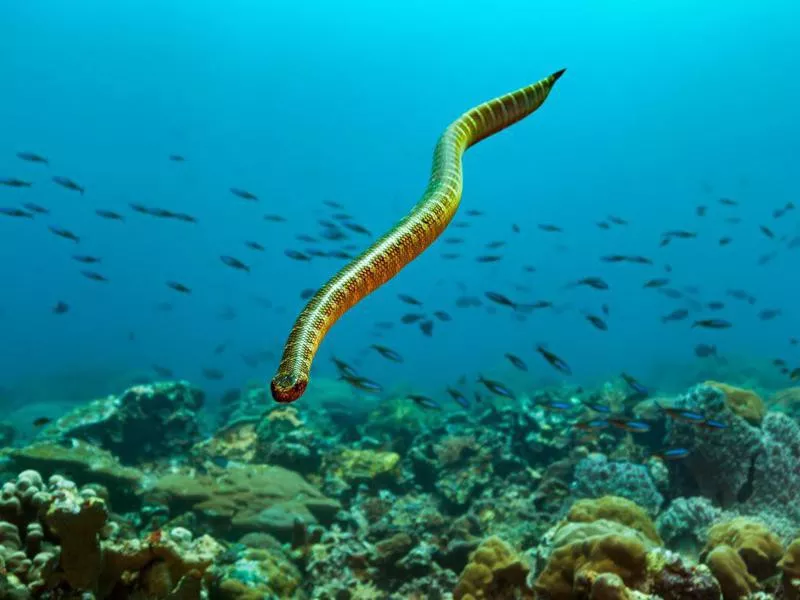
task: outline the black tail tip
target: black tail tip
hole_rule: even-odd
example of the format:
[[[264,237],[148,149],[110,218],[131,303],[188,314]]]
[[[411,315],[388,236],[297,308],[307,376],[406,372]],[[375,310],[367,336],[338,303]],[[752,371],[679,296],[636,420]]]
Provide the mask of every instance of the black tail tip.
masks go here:
[[[557,71],[551,75],[552,84],[553,83],[554,83],[565,73],[566,69],[566,68]]]

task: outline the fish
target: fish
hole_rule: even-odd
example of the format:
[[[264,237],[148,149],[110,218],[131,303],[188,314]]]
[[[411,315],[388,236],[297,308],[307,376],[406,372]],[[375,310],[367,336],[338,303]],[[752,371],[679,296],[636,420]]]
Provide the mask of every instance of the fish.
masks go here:
[[[794,369],[789,373],[789,377],[792,381],[796,381],[800,380],[800,367]]]
[[[606,404],[589,399],[582,399],[580,403],[592,411],[603,414],[609,414],[612,412],[611,407]]]
[[[744,290],[738,289],[730,289],[726,291],[726,295],[735,299],[747,301],[748,303],[752,305],[756,303],[756,298]]]
[[[714,419],[707,419],[697,424],[697,425],[706,429],[716,430],[720,430],[727,429],[728,425],[720,420]]]
[[[447,312],[439,310],[438,310],[433,313],[435,317],[444,322],[448,322],[452,320],[452,317]]]
[[[499,241],[494,241],[487,243],[485,247],[488,249],[497,249],[502,247],[506,245],[506,242],[501,240],[497,240]]]
[[[250,201],[258,201],[258,197],[254,194],[246,190],[239,188],[230,188],[230,192],[234,195],[242,199]]]
[[[46,208],[32,202],[27,202],[22,205],[26,209],[30,212],[36,214],[49,214],[50,210]]]
[[[762,233],[767,237],[770,239],[774,239],[775,238],[775,234],[774,233],[771,229],[764,225],[760,225],[759,228]]]
[[[263,218],[264,220],[274,222],[284,222],[286,221],[285,217],[282,216],[277,214],[266,214]]]
[[[58,301],[52,309],[52,313],[57,314],[66,314],[69,310],[69,306],[66,302]]]
[[[294,250],[286,249],[288,250],[284,250],[284,255],[291,259],[299,261],[308,261],[312,259],[308,255],[298,251]]]
[[[541,230],[547,232],[563,232],[563,229],[557,225],[544,223],[546,224],[538,224],[537,227]]]
[[[551,411],[564,412],[573,410],[575,406],[571,401],[554,398],[549,394],[545,393],[538,395],[535,400],[537,406],[539,406],[546,410]]]
[[[710,344],[704,344],[700,343],[702,344],[697,344],[694,348],[694,353],[697,357],[702,358],[706,358],[714,356],[717,356],[717,349],[716,345]]]
[[[81,273],[83,276],[93,281],[105,283],[109,281],[107,277],[97,272],[88,270],[82,270]]]
[[[551,366],[557,370],[567,375],[571,375],[572,373],[571,369],[566,362],[555,354],[545,348],[541,345],[537,345],[536,349]]]
[[[170,154],[167,159],[173,162],[181,162],[179,163],[185,162],[185,157],[181,155],[177,154]]]
[[[610,229],[610,225],[606,222],[602,221],[600,221],[596,223],[596,224],[598,228],[606,230]]]
[[[61,176],[54,176],[50,179],[56,184],[68,190],[79,192],[82,196],[86,190],[74,181],[69,178]]]
[[[234,269],[250,272],[250,267],[244,263],[240,260],[234,257],[226,255],[219,256],[223,263],[228,266]]]
[[[781,309],[762,309],[757,315],[759,319],[763,321],[767,321],[772,320],[783,314]]]
[[[738,201],[725,197],[721,198],[719,198],[719,203],[723,205],[730,206],[736,206],[739,204]]]
[[[693,239],[697,237],[697,233],[695,232],[684,230],[669,230],[661,235],[666,238],[689,239]]]
[[[650,393],[648,388],[639,382],[632,376],[624,372],[619,375],[633,391],[639,394],[646,396]]]
[[[28,218],[33,219],[34,215],[30,213],[17,208],[8,208],[2,207],[0,210],[0,214],[11,217],[20,218]]]
[[[160,377],[165,378],[169,378],[173,377],[174,373],[172,369],[156,364],[152,364],[151,369]]]
[[[576,285],[583,285],[599,290],[607,290],[611,287],[602,278],[593,276],[584,278],[576,282]]]
[[[70,231],[66,229],[53,226],[48,226],[49,230],[55,235],[74,242],[79,244],[80,239],[77,235]]]
[[[307,300],[311,298],[316,292],[316,290],[312,288],[307,288],[303,290],[302,290],[300,294],[300,298],[304,300]]]
[[[457,404],[463,408],[469,408],[470,404],[468,400],[463,393],[456,389],[451,387],[447,387],[446,390],[448,394]]]
[[[511,399],[515,399],[515,394],[506,386],[500,382],[493,380],[487,379],[481,375],[479,375],[477,382],[483,385],[491,392],[497,395]]]
[[[225,375],[224,371],[216,368],[208,367],[204,367],[200,369],[202,374],[206,379],[213,381],[218,381],[224,379]]]
[[[666,407],[657,402],[655,403],[658,409],[668,416],[676,420],[694,424],[701,423],[707,419],[702,412],[694,410],[681,408]]]
[[[719,239],[718,244],[721,246],[725,246],[731,243],[732,239],[731,237],[726,236]]]
[[[609,221],[617,225],[628,225],[628,221],[625,220],[620,217],[613,215],[608,215],[607,218]]]
[[[651,430],[650,424],[645,421],[627,417],[609,417],[607,420],[610,425],[622,430],[633,433],[645,433]]]
[[[408,394],[407,397],[418,405],[426,409],[441,410],[442,408],[441,404],[434,400],[426,396],[418,394]]]
[[[38,428],[46,425],[53,422],[53,419],[49,417],[40,417],[35,419],[32,423],[33,426]]]
[[[470,209],[465,211],[465,214],[472,217],[481,216],[485,214],[483,211],[476,209]]]
[[[214,348],[213,353],[215,355],[219,355],[223,353],[224,353],[227,348],[227,343],[224,342],[219,344]]]
[[[316,243],[317,239],[307,234],[298,234],[294,236],[296,240],[306,243]]]
[[[263,251],[265,250],[264,246],[257,242],[253,241],[245,241],[245,246],[251,249],[258,251]]]
[[[415,298],[411,296],[406,294],[401,293],[396,296],[402,301],[407,304],[417,306],[422,306],[422,302]]]
[[[721,310],[725,308],[725,304],[723,302],[719,301],[711,301],[706,304],[706,307],[710,310],[714,311]]]
[[[401,355],[395,351],[385,346],[376,344],[372,344],[370,347],[380,354],[380,355],[389,360],[400,363],[404,362],[404,361]]]
[[[476,261],[482,263],[490,263],[497,262],[503,259],[502,255],[481,255],[475,258]]]
[[[686,448],[678,447],[676,448],[671,448],[656,452],[650,455],[651,458],[657,458],[664,461],[680,460],[689,457],[690,451]]]
[[[602,331],[607,331],[608,327],[606,323],[603,319],[596,315],[588,314],[586,318],[594,327]]]
[[[356,223],[350,222],[346,222],[342,225],[346,228],[356,233],[363,234],[361,235],[371,236],[372,234],[368,229]]]
[[[340,210],[344,208],[341,204],[335,201],[331,200],[327,199],[329,200],[323,200],[323,204],[331,208]]]
[[[592,420],[582,421],[576,422],[573,426],[578,429],[586,431],[593,431],[605,429],[609,427],[610,423],[605,419],[590,419]]]
[[[402,324],[411,324],[417,322],[425,317],[425,315],[420,313],[409,313],[402,316],[400,320]]]
[[[647,281],[643,286],[645,288],[660,288],[665,286],[669,284],[670,280],[666,278],[658,278],[652,279]]]
[[[496,303],[501,305],[510,307],[516,310],[517,304],[512,301],[504,295],[493,291],[489,291],[484,294],[486,298]]]
[[[691,327],[694,328],[723,329],[727,329],[732,327],[732,323],[726,320],[722,319],[702,319],[694,322]]]
[[[707,211],[707,206],[702,205],[698,205],[695,210],[696,215],[702,217],[706,215]]]
[[[340,379],[348,383],[352,386],[360,390],[372,393],[379,393],[382,391],[382,387],[377,383],[363,376],[341,375]]]
[[[86,264],[94,264],[99,263],[103,260],[98,257],[87,255],[73,255],[72,258],[78,262]]]
[[[528,371],[527,365],[525,363],[521,358],[513,354],[509,353],[505,353],[504,357],[505,356],[513,366],[522,371]]]
[[[166,284],[168,287],[178,292],[186,294],[190,294],[192,290],[188,287],[181,283],[173,281],[168,281]]]
[[[45,157],[41,155],[31,152],[24,151],[22,152],[17,152],[16,155],[19,159],[27,162],[36,163],[47,165],[49,164],[49,160]]]
[[[340,375],[352,377],[357,377],[357,374],[354,368],[343,360],[339,359],[333,355],[331,359]]]
[[[679,321],[683,320],[688,317],[689,311],[686,309],[680,308],[682,309],[676,309],[668,314],[661,317],[661,322],[665,323],[673,321]]]
[[[124,217],[120,214],[114,211],[102,209],[96,209],[95,214],[100,217],[105,219],[110,220],[124,221]]]
[[[421,331],[425,336],[430,337],[432,336],[432,332],[433,330],[434,324],[432,320],[424,320],[419,323],[419,327]]]
[[[0,185],[3,185],[7,187],[18,188],[28,188],[32,187],[33,183],[15,178],[7,178],[5,179],[0,179]]]

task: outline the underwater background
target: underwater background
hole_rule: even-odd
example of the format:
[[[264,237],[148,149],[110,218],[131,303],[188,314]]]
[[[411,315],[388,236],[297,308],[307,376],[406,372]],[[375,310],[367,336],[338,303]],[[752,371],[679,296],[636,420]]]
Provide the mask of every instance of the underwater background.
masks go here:
[[[800,559],[800,517],[759,503],[759,473],[791,473],[797,462],[758,467],[773,447],[800,449],[800,365],[798,159],[800,84],[800,4],[786,1],[560,2],[206,2],[0,1],[0,406],[8,486],[0,502],[0,517],[20,532],[31,523],[25,489],[52,495],[36,506],[53,506],[92,482],[107,487],[101,512],[123,532],[88,534],[97,557],[122,540],[175,545],[162,530],[208,535],[217,547],[191,550],[212,559],[171,568],[166,593],[145,585],[145,559],[131,560],[140,579],[102,586],[108,575],[78,575],[61,549],[36,562],[40,543],[55,545],[65,528],[44,518],[36,551],[21,537],[0,572],[7,586],[43,598],[89,590],[97,597],[173,597],[192,565],[203,563],[201,593],[226,597],[349,597],[357,585],[366,598],[449,597],[461,576],[456,598],[606,598],[585,585],[558,592],[541,579],[552,551],[540,549],[577,500],[620,497],[638,503],[647,537],[642,553],[666,547],[691,563],[701,592],[665,592],[649,574],[621,575],[630,597],[739,599],[745,593],[792,599],[799,591],[780,580]],[[412,208],[426,187],[434,144],[447,125],[469,108],[564,69],[568,69],[537,113],[466,152],[462,206],[444,235],[393,279],[346,314],[322,343],[307,394],[289,409],[274,404],[268,389],[290,329],[312,293]],[[286,509],[266,526],[260,512],[234,526],[205,521],[195,496],[177,498],[197,476],[253,490],[285,477],[286,500],[319,495],[322,508]],[[766,532],[757,552],[768,566],[739,565],[731,555],[709,559],[713,527],[739,518]],[[476,549],[487,543],[519,568],[519,576],[480,593],[462,583]],[[693,550],[673,542],[660,515],[687,497],[708,509]],[[294,583],[256,583],[232,572],[252,546],[272,555],[250,560],[296,574]],[[399,521],[374,527],[387,513],[372,503],[436,511],[435,540]],[[365,544],[322,572],[314,547]],[[502,505],[509,489],[528,511],[508,510],[499,528],[480,502]],[[408,552],[372,560],[369,548],[402,533]],[[587,457],[626,474],[598,487]],[[274,536],[275,545],[240,541],[253,530]],[[707,487],[704,480],[723,470],[736,482]],[[782,490],[800,492],[800,472]],[[26,582],[33,566],[47,573]],[[236,594],[219,582],[241,582]],[[738,453],[745,466],[723,462]]]

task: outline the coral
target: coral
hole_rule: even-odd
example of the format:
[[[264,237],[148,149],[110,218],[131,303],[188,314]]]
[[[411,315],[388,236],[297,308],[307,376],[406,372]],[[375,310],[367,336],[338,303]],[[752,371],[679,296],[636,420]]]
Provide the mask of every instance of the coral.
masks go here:
[[[782,571],[782,587],[784,596],[788,600],[796,600],[800,599],[800,538],[793,541],[787,549],[785,554],[779,563],[779,566]]]
[[[264,419],[260,421],[256,430],[257,442],[255,457],[257,461],[291,469],[305,475],[316,473],[322,464],[321,442],[311,429],[303,426],[303,422],[298,418],[295,407],[285,407],[271,410]]]
[[[56,421],[48,431],[61,438],[77,438],[101,447],[114,453],[122,463],[135,465],[152,459],[164,459],[187,453],[193,444],[200,439],[198,412],[204,403],[204,395],[202,391],[185,381],[137,385],[130,388],[120,395],[100,399],[78,408]]]
[[[370,483],[390,481],[397,478],[399,474],[399,468],[400,456],[394,452],[384,452],[372,450],[344,449],[335,459],[336,466],[334,470],[335,475],[351,483]]]
[[[762,443],[761,431],[731,411],[727,404],[725,394],[715,387],[699,385],[672,402],[671,406],[679,409],[702,410],[705,415],[727,425],[724,430],[710,430],[700,429],[695,425],[671,419],[666,422],[667,429],[664,446],[686,447],[690,454],[683,462],[691,475],[699,493],[726,508],[735,505],[747,491],[751,473],[751,467]]]
[[[763,580],[773,575],[777,569],[777,565],[783,554],[783,547],[779,539],[762,524],[746,518],[739,517],[728,521],[715,524],[708,532],[708,540],[703,553],[708,554],[716,547],[725,545],[734,549],[739,555],[746,566],[748,572],[758,580]]]
[[[290,541],[297,520],[307,524],[330,523],[341,507],[338,502],[327,498],[316,488],[307,482],[298,474],[280,467],[261,465],[242,465],[228,468],[221,477],[193,474],[168,474],[154,481],[147,493],[151,496],[162,496],[174,514],[191,510],[195,512],[199,521],[207,524],[218,537],[235,538],[247,532],[265,532],[285,541]]]
[[[540,596],[549,600],[570,600],[576,597],[588,597],[595,576],[604,573],[613,573],[619,576],[628,588],[642,587],[646,581],[647,571],[647,549],[638,539],[629,536],[613,535],[591,537],[562,546],[553,551],[544,569],[535,581],[534,588]]]
[[[90,487],[79,489],[76,483],[54,474],[46,485],[37,471],[21,472],[14,481],[7,481],[2,488],[2,517],[7,520],[0,522],[0,565],[6,572],[4,597],[23,599],[47,596],[50,590],[58,590],[57,597],[77,597],[80,592],[92,593],[93,598],[130,597],[134,590],[148,598],[200,600],[205,584],[205,574],[223,547],[206,535],[193,541],[190,532],[179,529],[153,534],[143,541],[136,539],[118,540],[111,537],[112,527],[106,502]]]
[[[721,587],[724,600],[739,600],[748,596],[752,593],[761,589],[756,579],[748,573],[746,565],[735,549],[725,545],[715,547],[706,557],[705,560]]]
[[[603,519],[617,522],[642,533],[659,546],[662,542],[654,524],[644,510],[635,503],[625,498],[614,496],[605,496],[597,499],[587,499],[576,501],[572,506],[566,516],[566,520],[570,522],[592,522]]]
[[[526,580],[529,568],[520,556],[503,541],[495,537],[489,537],[470,556],[468,564],[462,572],[453,593],[454,600],[489,600],[495,598],[533,598],[532,591],[527,585]]]
[[[698,558],[706,538],[707,530],[721,515],[722,511],[714,506],[706,497],[675,498],[670,504],[659,516],[656,523],[659,534],[666,544],[672,549],[678,551],[694,559]]]
[[[243,547],[237,552],[232,563],[215,568],[215,580],[212,586],[212,596],[221,600],[255,600],[272,597],[283,598],[293,598],[298,591],[301,581],[301,572],[278,548],[264,549]]]
[[[119,508],[129,506],[134,498],[134,491],[143,478],[142,472],[134,468],[122,466],[111,453],[88,443],[73,438],[64,444],[49,442],[36,443],[22,448],[10,450],[5,453],[13,469],[63,473],[81,486],[93,483],[99,483],[108,489],[112,503]]]
[[[435,446],[435,451],[439,462],[444,468],[455,464],[461,461],[467,455],[474,452],[476,448],[476,440],[474,436],[466,435],[450,436],[444,439]]]
[[[242,462],[250,462],[256,457],[257,445],[256,423],[239,422],[217,432],[215,436],[196,444],[191,451],[191,455],[200,461],[207,459],[213,460],[220,457],[227,460],[234,460]]]
[[[766,413],[766,407],[760,396],[751,390],[740,388],[714,381],[706,381],[703,385],[709,386],[717,389],[723,392],[728,407],[733,413],[749,422],[751,425],[759,425],[763,419]]]
[[[646,466],[623,461],[609,461],[605,455],[599,454],[593,454],[577,463],[575,470],[572,491],[576,498],[594,498],[614,494],[627,498],[646,510],[651,515],[657,514],[665,499],[658,491],[650,475]]]

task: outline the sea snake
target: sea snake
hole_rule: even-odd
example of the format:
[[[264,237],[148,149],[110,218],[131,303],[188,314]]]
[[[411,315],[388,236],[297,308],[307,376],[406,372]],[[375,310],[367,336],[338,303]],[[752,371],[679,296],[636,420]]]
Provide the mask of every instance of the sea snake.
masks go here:
[[[446,129],[435,146],[431,175],[425,192],[411,212],[362,253],[345,266],[312,296],[292,327],[276,374],[271,383],[271,393],[276,402],[289,403],[301,397],[307,388],[312,361],[326,333],[345,312],[389,280],[430,246],[445,229],[456,213],[462,194],[462,156],[467,148],[531,114],[543,104],[554,84],[565,71],[561,70],[531,85],[484,103],[463,114]]]

